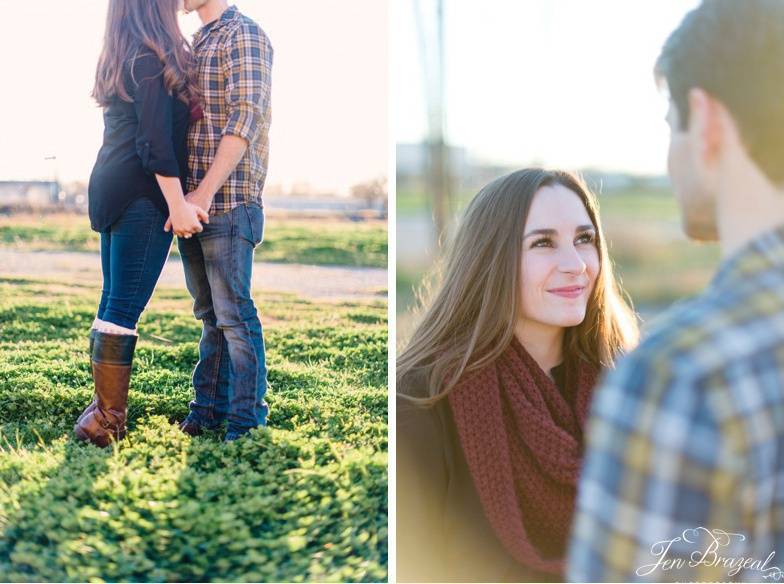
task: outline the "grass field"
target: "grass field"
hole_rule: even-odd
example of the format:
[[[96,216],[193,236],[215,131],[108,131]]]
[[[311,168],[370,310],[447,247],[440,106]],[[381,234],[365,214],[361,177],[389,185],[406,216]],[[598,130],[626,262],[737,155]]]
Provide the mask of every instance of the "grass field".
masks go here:
[[[386,268],[387,264],[387,224],[383,221],[369,221],[355,222],[333,218],[315,219],[268,218],[266,222],[264,241],[256,256],[257,261]],[[0,216],[0,245],[28,250],[69,251],[99,251],[99,235],[90,229],[88,217],[82,215],[27,215]],[[176,243],[172,249],[173,255],[177,253]]]
[[[616,273],[635,306],[648,315],[656,313],[676,301],[700,292],[709,281],[720,261],[719,248],[714,244],[701,244],[688,241],[682,232],[677,204],[668,191],[628,191],[599,195],[601,218],[609,245],[611,258],[616,267]],[[417,288],[427,267],[416,261],[407,262],[398,251],[397,281],[398,337],[404,336],[411,323],[410,311],[414,303],[413,290]],[[422,197],[409,193],[403,193],[403,203],[409,213],[423,212]]]
[[[191,395],[190,374],[196,360],[199,326],[190,313],[190,298],[180,289],[159,289],[142,318],[129,399],[129,433],[127,439],[107,451],[76,442],[71,436],[73,422],[92,396],[86,336],[99,294],[98,288],[77,283],[0,278],[0,581],[379,581],[387,578],[387,327],[385,302],[317,304],[289,295],[265,295],[257,299],[265,330],[271,389],[269,426],[226,446],[217,434],[191,439],[171,425],[186,416]]]

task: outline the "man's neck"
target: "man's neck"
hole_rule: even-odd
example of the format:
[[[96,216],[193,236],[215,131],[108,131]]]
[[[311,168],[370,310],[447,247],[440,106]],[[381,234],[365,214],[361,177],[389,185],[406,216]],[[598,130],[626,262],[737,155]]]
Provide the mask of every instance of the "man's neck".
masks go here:
[[[784,224],[784,192],[774,186],[755,166],[753,169],[744,168],[733,176],[721,181],[717,198],[717,218],[719,237],[723,257],[727,258],[758,236],[779,226]]]
[[[546,325],[528,320],[520,320],[515,327],[515,335],[526,350],[548,376],[551,376],[550,370],[560,364],[563,359],[563,346],[564,328]]]
[[[228,7],[228,0],[210,0],[196,10],[203,25],[210,23],[219,19],[223,13]]]

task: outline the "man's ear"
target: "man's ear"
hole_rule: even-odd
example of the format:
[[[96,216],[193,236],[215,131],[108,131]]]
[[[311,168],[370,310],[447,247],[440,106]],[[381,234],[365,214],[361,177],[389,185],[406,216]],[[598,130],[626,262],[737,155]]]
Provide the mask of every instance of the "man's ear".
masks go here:
[[[689,125],[688,132],[692,138],[695,146],[695,152],[702,164],[710,166],[718,159],[722,146],[724,127],[724,109],[721,103],[714,99],[710,94],[699,88],[692,88],[688,93],[689,115]]]

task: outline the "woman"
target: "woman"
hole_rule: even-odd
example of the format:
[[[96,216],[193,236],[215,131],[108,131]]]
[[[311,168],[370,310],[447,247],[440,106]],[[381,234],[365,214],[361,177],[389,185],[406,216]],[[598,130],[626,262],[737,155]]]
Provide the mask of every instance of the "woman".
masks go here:
[[[194,61],[176,21],[183,0],[110,0],[104,44],[97,68],[93,97],[104,109],[104,139],[89,181],[89,214],[92,228],[100,232],[103,279],[102,295],[90,336],[90,349],[95,392],[93,401],[76,421],[75,430],[76,437],[103,447],[125,435],[128,391],[132,360],[137,339],[136,323],[151,296],[169,252],[172,235],[164,230],[167,217],[171,217],[173,233],[186,238],[202,230],[201,221],[208,222],[207,212],[185,201],[183,190],[187,169],[186,133],[191,111],[198,111],[199,98]]]
[[[442,283],[397,363],[398,398],[397,439],[398,579],[402,581],[535,581],[561,579],[581,459],[583,431],[593,388],[602,368],[611,367],[617,356],[637,343],[637,322],[616,288],[593,197],[581,181],[567,172],[525,169],[500,178],[483,188],[468,206],[448,255]]]

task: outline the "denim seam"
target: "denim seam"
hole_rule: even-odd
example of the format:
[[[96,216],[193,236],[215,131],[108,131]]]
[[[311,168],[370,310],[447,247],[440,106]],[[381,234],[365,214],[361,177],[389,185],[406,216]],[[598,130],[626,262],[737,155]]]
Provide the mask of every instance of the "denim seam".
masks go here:
[[[209,402],[210,406],[208,410],[208,421],[212,423],[215,419],[214,411],[217,393],[217,385],[220,375],[220,367],[223,356],[223,342],[222,337],[218,343],[217,352],[217,358],[215,362],[212,378],[212,382],[210,384],[208,394]],[[221,337],[224,334],[218,328],[218,333]]]
[[[133,293],[133,298],[136,299],[142,282],[145,269],[149,261],[149,252],[152,238],[153,228],[153,221],[148,222],[147,240],[143,258],[145,258],[140,271],[142,276],[138,278],[136,284],[136,288]],[[143,306],[142,311],[143,313],[144,307]],[[137,321],[134,326],[139,322]],[[141,311],[140,314],[141,317]]]
[[[253,337],[247,322],[243,320],[243,327],[250,342],[253,349],[254,372],[253,375],[254,401],[253,407],[254,415],[256,412],[257,401],[258,395],[258,384],[259,362],[256,347],[253,346]]]

